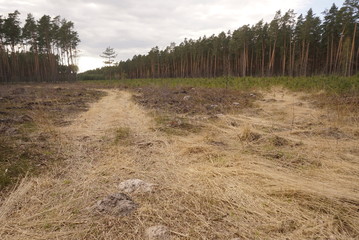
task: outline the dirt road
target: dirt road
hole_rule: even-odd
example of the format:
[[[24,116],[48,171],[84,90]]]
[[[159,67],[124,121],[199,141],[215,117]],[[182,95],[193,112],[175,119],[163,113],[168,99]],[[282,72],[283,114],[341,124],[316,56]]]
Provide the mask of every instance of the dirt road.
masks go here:
[[[234,115],[218,115],[215,119],[204,116],[195,116],[195,121],[200,121],[202,126],[200,132],[181,135],[172,135],[160,130],[153,112],[134,103],[129,92],[113,90],[107,90],[107,95],[91,106],[90,110],[78,116],[70,126],[53,129],[67,161],[49,172],[38,177],[24,179],[18,187],[0,207],[0,239],[142,239],[146,228],[160,223],[170,228],[173,239],[229,239],[237,237],[241,239],[357,239],[359,235],[359,153],[358,126],[350,126],[329,112],[315,108],[303,98],[304,94],[295,94],[279,89],[264,94],[264,98],[256,103],[256,107]],[[98,214],[93,207],[99,199],[119,191],[117,185],[122,181],[135,178],[156,184],[156,192],[130,196],[140,206],[132,215],[121,217]]]

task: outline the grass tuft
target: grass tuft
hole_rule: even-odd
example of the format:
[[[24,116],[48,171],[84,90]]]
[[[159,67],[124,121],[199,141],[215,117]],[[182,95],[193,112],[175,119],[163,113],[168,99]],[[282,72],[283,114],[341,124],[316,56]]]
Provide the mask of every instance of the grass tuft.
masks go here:
[[[127,127],[121,127],[117,129],[116,132],[115,137],[115,141],[114,139],[115,144],[124,143],[128,143],[128,142],[130,135],[130,129]]]

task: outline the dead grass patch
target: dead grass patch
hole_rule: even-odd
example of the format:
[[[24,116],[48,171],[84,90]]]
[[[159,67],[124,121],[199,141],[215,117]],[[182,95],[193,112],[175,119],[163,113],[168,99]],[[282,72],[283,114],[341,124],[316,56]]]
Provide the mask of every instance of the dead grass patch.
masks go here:
[[[184,152],[184,155],[195,155],[202,154],[208,152],[208,149],[204,147],[198,146],[193,146],[195,147],[191,147],[187,148]]]
[[[273,148],[269,146],[262,146],[263,149],[258,150],[258,147],[256,151],[260,152],[261,155],[266,158],[273,161],[274,164],[278,164],[283,167],[288,168],[296,169],[298,170],[312,168],[317,168],[322,166],[322,162],[312,157],[297,151],[292,151],[289,149],[282,148],[284,149]]]
[[[128,127],[121,127],[117,129],[116,129],[115,133],[115,137],[114,142],[116,144],[122,143],[123,144],[129,144],[130,130]]]
[[[314,106],[326,109],[332,113],[331,116],[333,123],[341,124],[341,123],[345,124],[349,123],[354,124],[358,127],[359,121],[359,98],[358,93],[350,93],[338,95],[331,94],[325,93],[319,93],[311,96],[312,102]]]
[[[173,116],[157,112],[155,118],[155,120],[159,130],[166,133],[170,135],[174,135],[185,136],[192,133],[198,133],[202,130],[203,126],[190,120],[189,118],[177,116]]]
[[[258,141],[261,137],[261,134],[258,133],[253,131],[251,126],[248,125],[243,127],[240,134],[239,133],[239,138],[241,141],[252,142]]]
[[[271,138],[270,139],[271,144],[272,144],[277,147],[286,146],[290,144],[290,142],[286,139],[282,137],[279,136],[275,136]]]
[[[330,218],[329,227],[335,232],[343,234],[348,234],[350,236],[358,236],[359,232],[356,224],[358,220],[358,216],[354,216],[352,212],[356,206],[351,204],[347,204],[347,202],[340,199],[335,199],[313,193],[295,190],[287,190],[285,191],[279,191],[271,193],[270,196],[275,197],[288,202],[293,202],[297,203],[300,207],[304,208],[314,213],[326,215]]]
[[[0,89],[0,131],[0,158],[2,163],[0,167],[0,192],[5,192],[10,189],[12,184],[22,177],[28,172],[35,174],[42,172],[50,162],[63,159],[58,153],[59,145],[51,141],[53,138],[52,125],[64,125],[62,123],[71,124],[64,119],[86,110],[87,110],[90,102],[97,101],[104,93],[93,90],[89,90],[77,85],[60,87],[49,84],[40,84],[31,86],[21,85],[2,85]]]

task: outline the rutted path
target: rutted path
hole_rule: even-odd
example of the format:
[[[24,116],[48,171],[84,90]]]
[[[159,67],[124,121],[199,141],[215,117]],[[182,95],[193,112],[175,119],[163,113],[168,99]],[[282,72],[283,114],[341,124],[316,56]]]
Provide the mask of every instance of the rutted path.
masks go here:
[[[130,129],[131,136],[138,142],[148,137],[151,120],[142,109],[131,101],[131,94],[127,92],[121,92],[114,90],[106,90],[107,95],[92,105],[88,111],[81,114],[75,119],[71,119],[72,125],[55,129],[57,142],[63,146],[64,153],[67,157],[65,166],[62,165],[41,177],[31,179],[25,178],[19,186],[4,203],[0,210],[0,221],[1,225],[0,232],[1,239],[49,239],[61,237],[70,238],[77,236],[82,236],[84,230],[89,232],[89,228],[73,231],[58,232],[44,233],[51,229],[53,224],[68,225],[76,226],[87,221],[76,217],[72,219],[71,211],[84,211],[85,215],[92,215],[91,208],[95,199],[99,198],[104,189],[98,175],[101,164],[110,167],[106,159],[119,158],[119,147],[114,147],[113,141],[117,129],[122,128]],[[114,186],[115,182],[106,185]],[[118,174],[112,169],[111,173]]]
[[[61,129],[65,135],[76,138],[81,137],[99,138],[107,134],[116,127],[127,127],[136,132],[148,132],[151,120],[140,107],[134,104],[131,99],[131,94],[123,91],[121,92],[114,90],[107,90],[106,92],[108,95],[100,100],[100,101],[92,105],[89,111],[82,113],[75,119],[71,125]]]

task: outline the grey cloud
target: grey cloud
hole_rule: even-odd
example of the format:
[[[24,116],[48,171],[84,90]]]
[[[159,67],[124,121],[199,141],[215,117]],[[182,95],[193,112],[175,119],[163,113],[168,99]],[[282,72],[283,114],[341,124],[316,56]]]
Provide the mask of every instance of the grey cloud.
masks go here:
[[[207,35],[217,34],[221,31],[233,30],[244,24],[257,22],[262,18],[271,18],[275,12],[265,12],[266,6],[276,0],[259,0],[255,2],[250,0],[184,0],[180,1],[160,0],[109,0],[97,1],[75,0],[24,0],[18,1],[0,0],[0,16],[17,9],[21,12],[23,20],[28,12],[32,12],[37,19],[44,14],[54,16],[58,15],[74,22],[81,39],[81,43],[79,47],[82,56],[98,57],[105,47],[109,46],[114,47],[119,54],[118,59],[126,60],[136,54],[143,54],[149,51],[152,47],[157,45],[162,49],[171,42],[179,43],[185,38],[197,38],[205,34]]]

